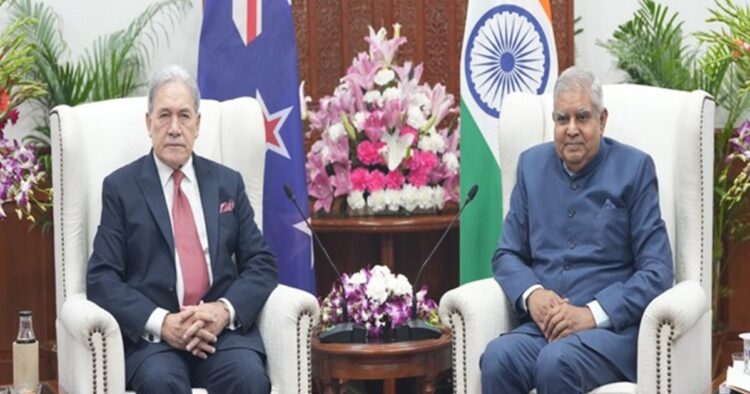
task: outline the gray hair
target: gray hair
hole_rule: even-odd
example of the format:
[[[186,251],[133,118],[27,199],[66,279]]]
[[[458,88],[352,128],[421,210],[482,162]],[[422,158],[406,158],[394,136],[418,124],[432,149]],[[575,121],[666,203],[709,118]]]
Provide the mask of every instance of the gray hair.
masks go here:
[[[598,116],[603,109],[603,95],[601,81],[590,71],[576,66],[572,66],[565,70],[558,78],[554,87],[554,99],[556,100],[562,93],[577,89],[581,89],[589,92],[590,97],[593,109]]]
[[[178,81],[184,83],[191,93],[196,113],[199,111],[200,103],[200,93],[195,79],[191,76],[189,72],[179,65],[168,65],[155,74],[149,83],[148,98],[148,112],[151,113],[153,109],[153,103],[154,97],[158,89],[165,85],[165,84]]]

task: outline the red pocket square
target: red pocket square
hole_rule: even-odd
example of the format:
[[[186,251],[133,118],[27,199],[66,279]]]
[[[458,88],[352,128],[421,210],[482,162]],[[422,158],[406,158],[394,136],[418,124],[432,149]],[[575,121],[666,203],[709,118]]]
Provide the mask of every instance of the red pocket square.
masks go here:
[[[230,199],[230,200],[220,203],[219,211],[220,215],[222,213],[229,212],[233,211],[235,205],[234,200]]]

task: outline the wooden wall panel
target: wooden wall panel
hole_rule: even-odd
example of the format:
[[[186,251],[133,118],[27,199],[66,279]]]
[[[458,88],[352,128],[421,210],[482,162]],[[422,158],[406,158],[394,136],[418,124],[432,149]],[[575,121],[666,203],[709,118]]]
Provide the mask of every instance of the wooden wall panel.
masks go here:
[[[356,54],[367,49],[367,44],[363,38],[368,32],[368,24],[377,29],[384,26],[392,35],[392,25],[398,22],[401,26],[401,35],[407,37],[407,43],[400,49],[398,62],[409,60],[416,64],[424,63],[423,80],[432,84],[441,83],[447,86],[448,92],[458,96],[459,91],[461,50],[468,0],[350,0],[293,0],[293,10],[297,33],[300,79],[306,81],[306,92],[313,100],[312,107],[316,106],[317,98],[331,94]],[[573,18],[573,0],[552,0],[553,24],[558,52],[558,64],[561,71],[574,63]]]

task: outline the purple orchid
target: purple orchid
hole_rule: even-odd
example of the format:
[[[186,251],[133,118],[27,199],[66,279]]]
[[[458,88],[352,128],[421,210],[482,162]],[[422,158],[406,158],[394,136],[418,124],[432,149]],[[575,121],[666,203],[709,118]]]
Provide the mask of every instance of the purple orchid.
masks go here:
[[[368,332],[368,336],[371,341],[377,341],[388,331],[403,325],[406,321],[412,317],[412,288],[408,280],[402,275],[395,275],[385,266],[379,265],[371,268],[367,267],[351,275],[343,274],[340,279],[341,286],[335,284],[327,296],[319,301],[321,308],[321,320],[325,328],[344,321],[343,310],[346,304],[350,320],[364,326]],[[428,320],[433,324],[438,324],[437,315],[437,304],[434,300],[427,298],[427,287],[423,286],[417,293],[417,318]]]

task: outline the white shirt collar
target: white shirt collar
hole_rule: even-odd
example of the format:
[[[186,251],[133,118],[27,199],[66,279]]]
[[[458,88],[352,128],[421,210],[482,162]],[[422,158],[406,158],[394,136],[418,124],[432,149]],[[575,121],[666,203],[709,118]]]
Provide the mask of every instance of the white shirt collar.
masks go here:
[[[159,159],[154,152],[153,155],[162,187],[164,188],[171,179],[172,174],[175,170],[170,167]],[[196,177],[192,159],[192,155],[190,155],[187,162],[179,170],[182,171],[185,179],[192,183],[196,181]]]

